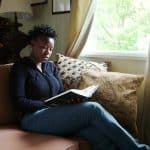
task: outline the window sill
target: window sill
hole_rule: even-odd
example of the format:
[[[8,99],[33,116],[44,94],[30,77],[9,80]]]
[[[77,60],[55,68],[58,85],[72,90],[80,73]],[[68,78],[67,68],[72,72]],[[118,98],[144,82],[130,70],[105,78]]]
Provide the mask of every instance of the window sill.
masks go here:
[[[119,53],[121,52],[96,52],[94,53],[95,52],[86,54],[84,53],[80,55],[80,58],[84,57],[85,58],[105,58],[109,59],[107,58],[114,59],[119,59],[134,60],[139,60],[146,61],[147,55],[147,53],[138,52],[140,53],[135,52],[129,53],[123,52]]]

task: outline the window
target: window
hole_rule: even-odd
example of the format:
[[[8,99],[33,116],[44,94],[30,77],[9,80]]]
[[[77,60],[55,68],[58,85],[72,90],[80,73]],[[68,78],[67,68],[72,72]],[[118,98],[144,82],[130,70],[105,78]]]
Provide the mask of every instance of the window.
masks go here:
[[[94,20],[92,26],[88,39],[82,52],[81,55],[98,53],[103,54],[101,53],[110,54],[122,54],[120,55],[128,54],[126,55],[135,54],[139,54],[141,57],[141,54],[145,55],[147,51],[149,42],[150,42],[150,1],[148,0],[97,0],[97,8],[95,14]]]

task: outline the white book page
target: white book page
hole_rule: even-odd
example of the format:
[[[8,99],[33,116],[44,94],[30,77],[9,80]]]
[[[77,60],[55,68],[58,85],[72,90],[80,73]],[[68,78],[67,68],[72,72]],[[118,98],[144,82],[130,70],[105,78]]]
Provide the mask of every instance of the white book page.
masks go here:
[[[57,98],[67,94],[67,93],[72,92],[78,95],[81,95],[88,98],[92,96],[93,93],[97,90],[98,86],[99,85],[94,85],[90,86],[81,90],[82,89],[71,89],[57,95],[46,100],[44,101],[47,102]]]
[[[98,86],[99,85],[93,85],[91,86],[90,86],[86,88],[81,90],[77,89],[71,89],[71,91],[77,94],[82,95],[86,97],[91,97],[96,90],[97,90]]]

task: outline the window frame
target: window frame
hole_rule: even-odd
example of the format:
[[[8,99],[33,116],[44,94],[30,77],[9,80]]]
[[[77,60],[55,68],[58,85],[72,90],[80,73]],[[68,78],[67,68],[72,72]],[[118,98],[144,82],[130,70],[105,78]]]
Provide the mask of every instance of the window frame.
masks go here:
[[[141,49],[141,51],[137,50],[125,51],[118,51],[120,50],[116,51],[115,50],[109,51],[108,50],[106,51],[96,50],[92,49],[92,52],[89,53],[87,49],[86,51],[86,48],[82,48],[84,49],[82,50],[86,52],[81,52],[81,57],[87,56],[92,57],[97,57],[112,58],[117,58],[117,60],[119,56],[119,59],[128,59],[139,60],[143,60],[147,59],[148,52],[148,48],[146,48],[146,49],[142,51]],[[146,42],[146,47],[148,47],[147,43],[148,44],[150,44]],[[88,37],[87,40],[88,42]],[[90,47],[92,47],[91,45]],[[89,34],[90,36],[90,33]],[[149,39],[149,36],[148,37]],[[86,43],[85,44],[86,46]]]

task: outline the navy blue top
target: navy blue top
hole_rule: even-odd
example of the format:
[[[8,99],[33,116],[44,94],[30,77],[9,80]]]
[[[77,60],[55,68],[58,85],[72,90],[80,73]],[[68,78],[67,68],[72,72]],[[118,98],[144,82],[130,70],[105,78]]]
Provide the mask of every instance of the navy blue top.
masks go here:
[[[30,58],[24,58],[18,62],[13,65],[10,75],[10,93],[13,100],[13,102],[17,108],[23,112],[33,112],[39,109],[47,107],[44,103],[44,100],[56,95],[63,91],[63,85],[56,67],[53,62],[47,61],[43,62],[42,65],[42,72],[37,69],[36,65],[32,62]]]

